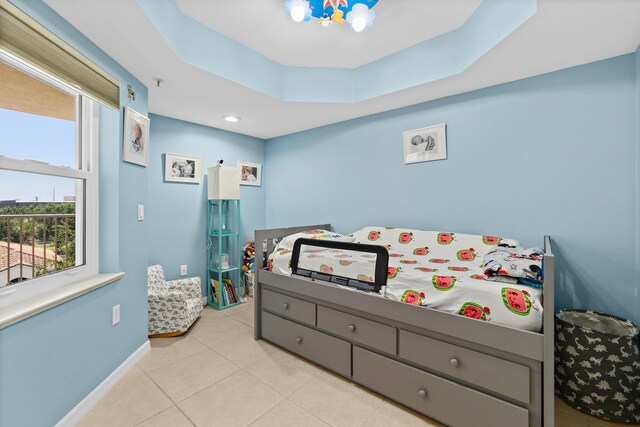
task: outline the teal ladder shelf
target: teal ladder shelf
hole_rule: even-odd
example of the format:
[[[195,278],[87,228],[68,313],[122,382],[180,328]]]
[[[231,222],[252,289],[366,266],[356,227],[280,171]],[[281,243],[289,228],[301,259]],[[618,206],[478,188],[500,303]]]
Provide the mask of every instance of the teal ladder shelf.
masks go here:
[[[227,309],[241,303],[242,291],[241,271],[242,251],[240,240],[240,200],[213,200],[208,200],[207,261],[208,276],[207,293],[208,304],[219,310]],[[224,279],[231,280],[238,302],[232,303],[230,294],[226,292],[227,302],[222,296]],[[229,266],[223,269],[222,256],[223,252],[229,255]],[[214,286],[214,280],[218,282],[220,293],[216,293]]]

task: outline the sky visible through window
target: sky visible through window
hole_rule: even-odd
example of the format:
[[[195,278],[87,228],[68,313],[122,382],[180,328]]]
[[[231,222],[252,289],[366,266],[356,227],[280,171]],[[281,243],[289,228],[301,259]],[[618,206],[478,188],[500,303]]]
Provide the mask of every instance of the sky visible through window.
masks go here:
[[[9,110],[0,108],[0,156],[11,158],[36,160],[59,166],[64,166],[76,168],[76,124],[72,121]],[[0,201],[6,200],[35,201],[55,201],[63,201],[64,196],[75,196],[75,180],[71,179],[0,170]]]

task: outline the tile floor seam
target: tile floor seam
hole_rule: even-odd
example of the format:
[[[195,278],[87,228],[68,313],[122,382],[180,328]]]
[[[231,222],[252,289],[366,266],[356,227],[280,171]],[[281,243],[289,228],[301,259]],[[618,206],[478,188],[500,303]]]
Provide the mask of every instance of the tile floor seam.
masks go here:
[[[302,361],[314,366],[316,366],[326,370],[331,374],[335,376],[340,380],[345,382],[346,385],[366,390],[371,395],[379,401],[370,412],[366,414],[360,427],[381,407],[384,402],[385,397],[356,383],[349,378],[343,376],[318,365],[316,365],[312,362],[302,359]],[[315,379],[320,379],[312,376],[309,382],[304,385],[291,394],[290,399],[293,403],[302,408],[323,422],[333,427],[336,427],[330,420],[323,418],[321,414],[314,412],[311,408],[307,408],[296,402],[295,400],[291,399],[299,390],[308,385]]]
[[[231,375],[236,375],[242,373],[246,375],[250,378],[260,383],[272,391],[274,391],[278,401],[269,409],[266,411],[269,412],[270,411],[281,403],[288,399],[283,395],[276,390],[274,390],[269,386],[263,382],[255,378],[251,375],[241,369]],[[255,419],[246,424],[247,427],[256,421],[264,415],[264,413]],[[211,387],[213,387],[218,383],[215,383],[197,393],[201,393]],[[188,399],[183,400],[180,404],[184,404]],[[194,422],[197,427],[199,425]],[[178,403],[177,406],[181,409]],[[191,396],[192,399],[195,395]]]
[[[241,331],[244,332],[248,332],[253,328],[249,326],[244,324],[243,323],[229,317],[227,318],[230,320],[232,320],[237,323],[243,328],[250,328],[250,329],[246,331]],[[191,337],[196,340],[203,345],[209,348],[211,348],[210,346],[201,339],[195,336]],[[229,341],[235,337],[229,337],[220,341],[215,343],[214,345],[216,345],[224,343],[227,341]]]
[[[275,410],[275,408],[279,406],[280,404],[286,400],[288,400],[285,395],[285,399],[270,409],[265,413],[249,424],[247,427],[250,427],[257,423],[257,422],[268,414]]]
[[[380,400],[380,401],[369,414],[365,416],[361,425],[360,423],[360,427],[364,426],[367,420],[376,413],[377,410],[385,403],[386,403],[385,400],[384,395]],[[352,383],[353,386],[356,383]],[[378,396],[374,396],[372,397],[376,397]]]
[[[197,390],[191,394],[184,398],[178,401],[176,401],[163,389],[161,385],[157,383],[154,379],[149,376],[150,380],[165,394],[174,405],[174,406],[178,406],[178,404],[183,402],[191,397],[196,394],[216,384],[232,375],[233,375],[241,370],[241,367],[236,371],[232,372],[229,374],[206,386],[201,389]]]
[[[286,399],[291,402],[294,405],[303,410],[309,414],[323,423],[324,423],[333,427],[330,423],[327,422],[317,416],[310,411],[298,404],[292,400],[288,398]]]
[[[360,425],[359,427],[364,427],[372,416],[374,415],[379,408],[380,407],[376,407],[371,414],[368,415],[363,421]],[[386,398],[382,401],[387,404],[386,399]]]
[[[158,370],[165,368],[169,365],[183,360],[195,355],[199,354],[205,351],[210,349],[205,346],[205,348],[188,355],[171,361],[153,369],[148,371],[141,367],[142,371],[146,374],[150,374]]]
[[[193,426],[197,426],[197,424],[190,418],[186,412],[181,409],[177,404],[175,405],[174,405],[180,413],[182,413]]]
[[[143,371],[142,375],[145,375],[151,382],[154,385],[159,389],[161,393],[165,395],[169,400],[172,404],[172,405],[167,408],[165,408],[156,413],[153,414],[147,418],[136,424],[133,424],[134,427],[142,423],[147,421],[157,415],[171,408],[171,406],[175,406],[175,405],[170,397],[166,395],[166,394],[162,388],[158,386],[152,378]]]
[[[323,418],[318,414],[317,414],[311,409],[307,409],[303,407],[301,408],[305,409],[308,412],[314,416],[319,419],[326,424],[332,427],[336,427],[335,425],[328,420],[327,420]],[[291,401],[294,402],[295,404],[295,401]]]
[[[140,366],[140,369],[145,373],[151,372],[161,368],[165,367],[170,364],[187,358],[191,356],[199,353],[208,349],[206,345],[198,340],[194,337],[191,337],[187,335],[183,335],[185,339],[192,339],[196,340],[199,344],[203,345],[205,348],[195,352],[171,361],[163,364],[154,368],[150,370],[145,369],[143,366]],[[168,339],[172,338],[155,338],[162,340]],[[151,351],[155,348],[151,345]]]
[[[208,349],[212,351],[227,361],[231,363],[235,366],[242,370],[242,369],[245,369],[234,361],[227,357],[223,354],[217,351],[213,348],[204,343],[201,343]],[[263,356],[264,357],[268,356],[268,354]],[[262,360],[262,357],[259,359],[258,360]],[[223,343],[221,342],[222,343],[217,343],[219,344]]]
[[[273,354],[278,351],[281,351],[281,349],[277,348],[274,351],[267,353],[255,360],[247,366],[241,366],[237,364],[237,363],[221,354],[220,355],[232,363],[240,368],[240,369],[245,370],[251,365],[261,361],[265,358]]]
[[[249,375],[253,378],[264,384],[269,388],[273,390],[280,395],[284,397],[284,399],[288,399],[290,398],[283,393],[277,390],[272,386],[263,380],[254,375],[250,372],[245,369],[241,368],[240,367],[241,370]],[[295,394],[295,391],[299,390],[299,388],[294,391]],[[307,384],[306,382],[303,386]]]
[[[151,382],[168,398],[173,404],[173,406],[176,406],[177,404],[168,394],[153,378],[148,375],[147,375]]]
[[[139,426],[152,418],[160,414],[165,411],[170,409],[176,405],[174,404],[168,408],[164,409],[161,411],[155,414],[154,414],[147,418],[133,425],[133,427]]]

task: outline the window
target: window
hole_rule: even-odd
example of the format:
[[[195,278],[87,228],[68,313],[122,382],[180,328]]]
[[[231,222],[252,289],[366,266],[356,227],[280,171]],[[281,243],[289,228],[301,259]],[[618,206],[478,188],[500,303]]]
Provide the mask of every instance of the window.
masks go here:
[[[98,178],[97,163],[98,117],[99,107],[96,102],[9,56],[0,53],[0,307],[84,278],[97,274]]]

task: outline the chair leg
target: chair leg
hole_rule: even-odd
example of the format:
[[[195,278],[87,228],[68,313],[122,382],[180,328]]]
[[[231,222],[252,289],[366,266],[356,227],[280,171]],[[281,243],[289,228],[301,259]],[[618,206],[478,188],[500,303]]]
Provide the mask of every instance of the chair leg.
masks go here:
[[[198,316],[185,331],[179,331],[167,333],[151,335],[148,335],[149,338],[162,338],[175,337],[180,336],[188,332],[197,324],[200,319],[200,316]]]
[[[182,335],[186,333],[188,331],[176,331],[178,332],[164,333],[162,334],[148,335],[149,338],[163,338],[174,337]]]

